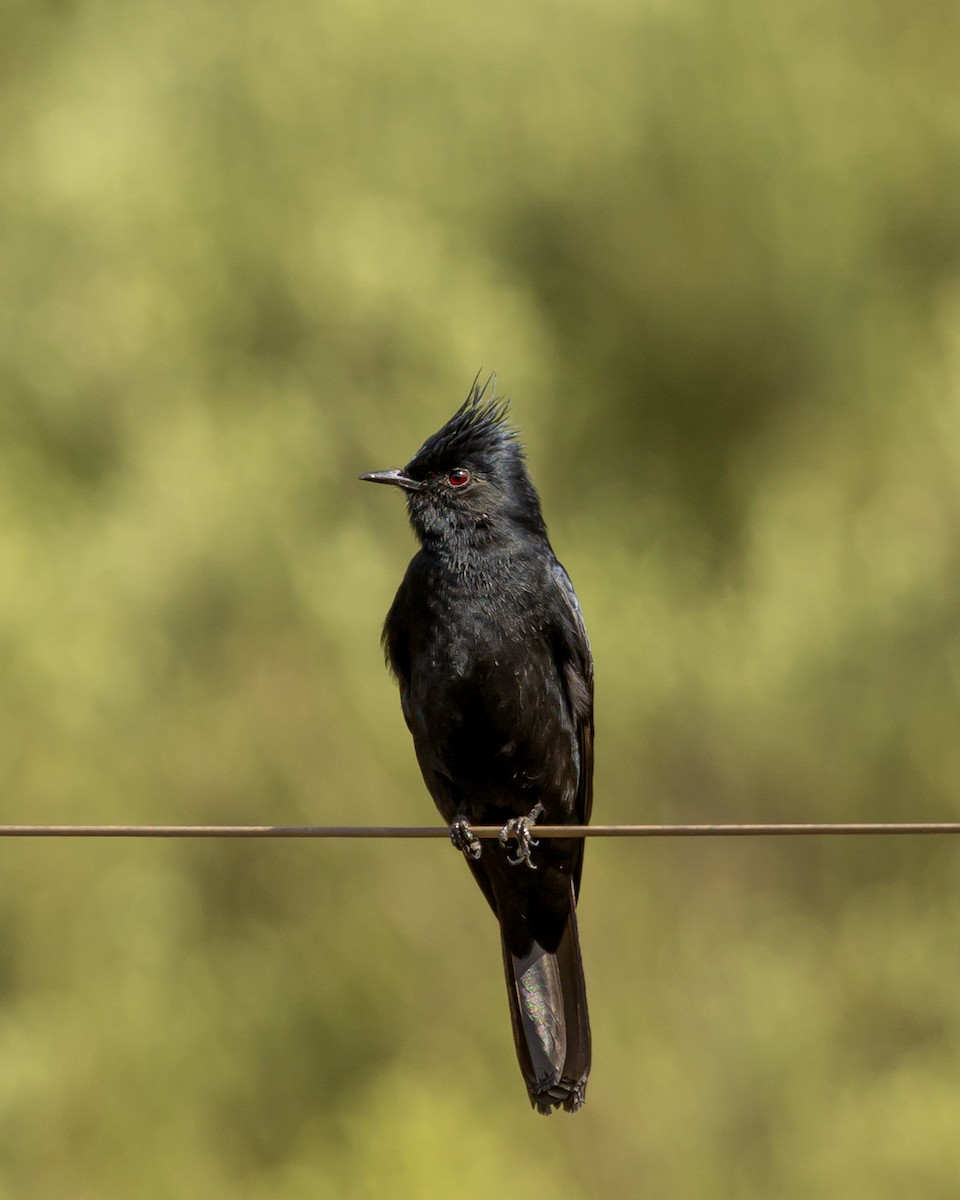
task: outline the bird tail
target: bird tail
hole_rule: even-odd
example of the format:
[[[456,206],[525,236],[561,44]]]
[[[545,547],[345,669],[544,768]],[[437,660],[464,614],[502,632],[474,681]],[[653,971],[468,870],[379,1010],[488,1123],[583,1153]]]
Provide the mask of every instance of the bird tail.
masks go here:
[[[515,956],[503,941],[503,956],[517,1056],[532,1104],[540,1113],[549,1114],[555,1106],[573,1112],[582,1106],[591,1060],[591,1038],[575,908],[571,907],[569,919],[556,951],[550,953],[535,941],[525,956]]]

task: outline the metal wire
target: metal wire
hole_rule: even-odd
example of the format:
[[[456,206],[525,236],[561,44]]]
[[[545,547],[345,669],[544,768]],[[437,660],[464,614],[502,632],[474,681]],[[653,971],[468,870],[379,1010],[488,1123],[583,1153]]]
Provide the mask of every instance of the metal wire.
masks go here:
[[[377,838],[382,839],[449,838],[447,827],[232,825],[103,825],[81,824],[0,824],[0,837],[207,838]],[[960,822],[858,823],[667,824],[657,825],[535,825],[530,831],[538,838],[625,837],[722,837],[856,835],[938,835],[960,834]],[[500,836],[501,826],[477,825],[469,828],[479,839],[494,839]]]

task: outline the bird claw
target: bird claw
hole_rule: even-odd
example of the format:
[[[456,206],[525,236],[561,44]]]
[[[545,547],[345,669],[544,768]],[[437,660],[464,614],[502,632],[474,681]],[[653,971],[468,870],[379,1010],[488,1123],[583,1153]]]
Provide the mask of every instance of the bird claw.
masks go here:
[[[465,816],[459,816],[450,824],[450,839],[455,848],[463,853],[467,858],[476,859],[480,857],[482,848],[480,840],[473,833]]]
[[[533,848],[540,843],[532,838],[531,833],[536,821],[543,812],[543,805],[538,803],[528,815],[508,820],[499,834],[500,844],[505,847],[510,839],[517,840],[517,856],[507,859],[510,865],[520,865],[525,864],[532,870],[539,869],[532,863],[531,854]]]

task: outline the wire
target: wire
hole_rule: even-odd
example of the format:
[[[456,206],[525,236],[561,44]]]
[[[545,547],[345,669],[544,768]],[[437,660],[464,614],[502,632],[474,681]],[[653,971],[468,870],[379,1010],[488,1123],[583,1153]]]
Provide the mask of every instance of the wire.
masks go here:
[[[81,824],[0,824],[0,837],[211,838],[376,838],[383,839],[450,838],[447,827],[230,825],[103,825]],[[530,831],[536,838],[627,837],[720,837],[859,835],[939,835],[960,834],[960,822],[915,822],[911,823],[801,823],[614,825],[534,825]],[[477,825],[469,828],[480,839],[499,838],[501,826]]]

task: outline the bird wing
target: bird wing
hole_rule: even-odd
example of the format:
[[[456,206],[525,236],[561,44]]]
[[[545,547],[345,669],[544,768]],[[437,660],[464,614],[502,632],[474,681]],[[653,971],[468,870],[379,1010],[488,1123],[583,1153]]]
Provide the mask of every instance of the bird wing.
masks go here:
[[[575,813],[579,823],[588,823],[591,817],[593,793],[592,785],[593,767],[594,721],[593,714],[594,670],[590,645],[578,599],[569,576],[559,562],[554,562],[553,576],[561,601],[557,658],[567,699],[576,724],[578,746],[580,757],[580,771]]]

